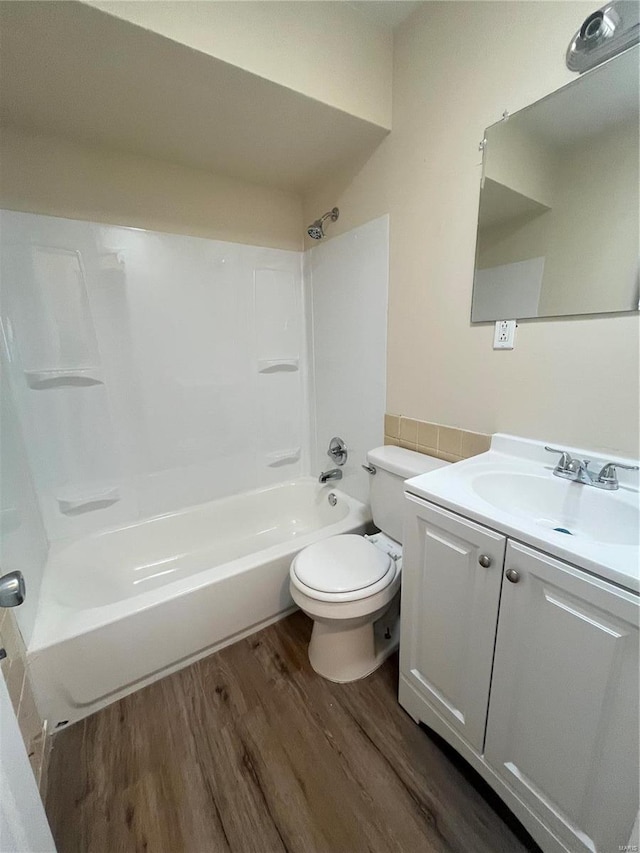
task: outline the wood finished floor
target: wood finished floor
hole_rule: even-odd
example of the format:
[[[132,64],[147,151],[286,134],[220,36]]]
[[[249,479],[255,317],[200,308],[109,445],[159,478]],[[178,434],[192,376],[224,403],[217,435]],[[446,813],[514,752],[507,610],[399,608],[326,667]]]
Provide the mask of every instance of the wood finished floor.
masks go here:
[[[47,811],[59,853],[115,853],[141,851],[152,853],[281,853],[383,853],[441,853],[513,853],[537,849],[532,842],[518,838],[426,731],[416,726],[397,703],[397,660],[395,656],[367,680],[337,686],[318,677],[310,668],[306,651],[312,622],[299,613],[126,698],[55,736],[49,772]]]

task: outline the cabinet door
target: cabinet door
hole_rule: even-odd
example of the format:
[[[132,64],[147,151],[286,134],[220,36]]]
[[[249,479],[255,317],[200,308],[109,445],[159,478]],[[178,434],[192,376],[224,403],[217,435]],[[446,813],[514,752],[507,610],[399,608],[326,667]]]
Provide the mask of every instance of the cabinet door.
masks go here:
[[[630,836],[638,808],[638,597],[525,546],[509,542],[505,567],[487,731],[485,759],[512,788],[571,850],[608,851],[621,849]],[[509,582],[509,570],[517,572],[513,582]]]
[[[402,600],[401,671],[410,684],[480,753],[483,745],[505,545],[505,537],[447,511],[408,496],[405,520],[402,580]]]

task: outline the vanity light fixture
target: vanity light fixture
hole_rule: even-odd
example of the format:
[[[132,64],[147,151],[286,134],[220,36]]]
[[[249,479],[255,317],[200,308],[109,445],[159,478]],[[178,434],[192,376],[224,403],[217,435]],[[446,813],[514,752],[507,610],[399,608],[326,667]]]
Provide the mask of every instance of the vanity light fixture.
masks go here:
[[[615,0],[588,16],[572,40],[567,50],[566,63],[569,70],[583,73],[640,42],[640,5],[632,0]]]

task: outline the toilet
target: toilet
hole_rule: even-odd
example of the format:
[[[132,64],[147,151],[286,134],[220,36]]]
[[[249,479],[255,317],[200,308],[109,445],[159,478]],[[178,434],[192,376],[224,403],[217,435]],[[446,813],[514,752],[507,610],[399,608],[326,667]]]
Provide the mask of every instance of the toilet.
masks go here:
[[[292,562],[290,569],[290,590],[293,600],[314,622],[309,648],[309,658],[312,668],[321,676],[335,682],[353,681],[369,675],[398,647],[402,558],[402,531],[404,508],[404,480],[450,464],[430,456],[394,446],[385,446],[369,451],[367,458],[370,474],[370,498],[373,520],[381,532],[368,536],[346,534],[325,538],[300,551]]]

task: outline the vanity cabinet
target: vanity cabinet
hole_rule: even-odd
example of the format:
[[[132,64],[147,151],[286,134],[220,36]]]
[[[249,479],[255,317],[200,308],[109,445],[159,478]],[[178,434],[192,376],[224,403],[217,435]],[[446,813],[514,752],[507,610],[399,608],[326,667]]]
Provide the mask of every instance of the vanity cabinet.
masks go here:
[[[403,572],[400,702],[417,721],[424,722],[454,746],[497,791],[545,851],[614,851],[628,843],[638,808],[638,636],[639,596],[425,501],[407,495]],[[492,558],[487,568],[478,561],[482,554]]]
[[[483,745],[485,730],[506,537],[451,513],[409,497],[411,510],[405,520],[403,566],[409,565],[410,570],[403,569],[401,667],[417,690],[436,706],[443,717],[471,746],[480,751]]]
[[[485,758],[522,799],[532,803],[561,839],[580,850],[579,843],[596,850],[616,850],[622,844],[618,824],[627,814],[630,828],[638,806],[638,598],[555,559],[517,543],[508,542],[485,746]]]

